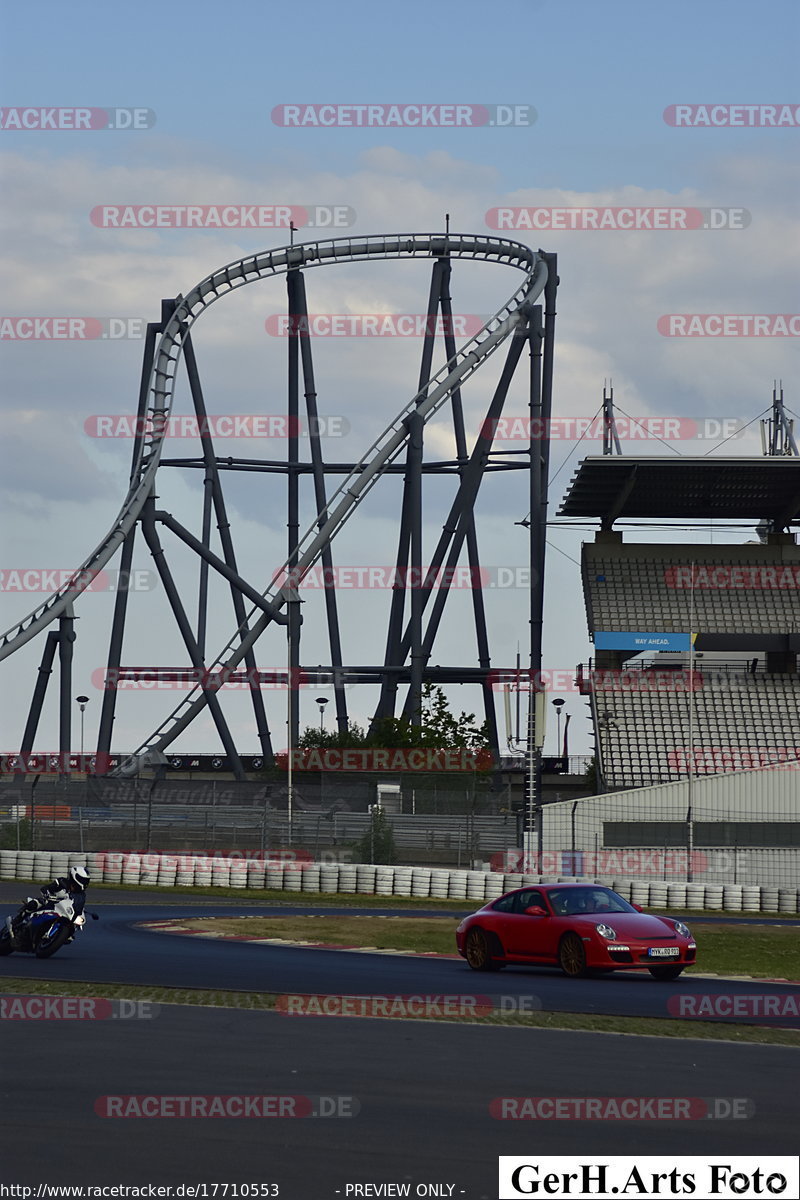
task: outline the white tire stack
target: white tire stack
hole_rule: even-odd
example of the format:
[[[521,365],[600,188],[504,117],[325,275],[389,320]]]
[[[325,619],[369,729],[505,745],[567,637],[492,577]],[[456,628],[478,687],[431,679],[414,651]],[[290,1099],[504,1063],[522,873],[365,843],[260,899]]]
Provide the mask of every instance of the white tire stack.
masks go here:
[[[24,880],[29,880],[33,878],[34,866],[34,852],[30,851],[18,851],[16,859],[17,878]]]
[[[394,892],[394,874],[395,868],[391,866],[377,866],[376,878],[375,895],[391,896]]]
[[[213,873],[212,860],[207,857],[195,859],[194,878],[196,887],[211,887],[213,884]]]
[[[246,861],[246,885],[248,889],[262,890],[265,888],[266,872],[267,868],[266,863],[263,859],[251,859]]]
[[[52,878],[61,877],[67,874],[69,866],[69,854],[64,852],[52,852],[51,863]],[[97,882],[101,881],[103,855],[99,854],[89,854],[87,868],[93,881]]]
[[[230,887],[230,877],[231,865],[229,860],[218,858],[214,858],[212,865],[212,887]]]
[[[722,906],[724,911],[741,911],[743,902],[743,889],[742,885],[732,884],[725,884],[723,887],[723,902]]]
[[[162,854],[159,859],[157,875],[157,883],[159,887],[172,887],[176,886],[179,860],[177,855],[169,854]]]
[[[146,852],[141,856],[140,886],[156,886],[158,881],[159,864],[161,856]]]
[[[230,888],[245,889],[247,886],[247,880],[248,870],[246,861],[243,859],[233,859],[228,861],[230,869],[229,874]]]
[[[394,890],[392,894],[402,896],[410,896],[411,892],[413,872],[413,868],[406,866],[399,866],[394,868]]]
[[[355,871],[356,883],[354,890],[361,894],[374,894],[376,889],[377,868],[370,864],[359,864],[355,866],[351,864],[342,864],[342,872],[340,872],[340,886],[343,892],[345,888],[345,883],[349,884],[351,878],[350,872]]]
[[[141,870],[141,856],[138,854],[128,854],[123,856],[123,865],[121,877],[121,881],[124,886],[137,886],[140,884]]]
[[[427,898],[431,896],[432,876],[432,870],[429,868],[420,868],[414,867],[412,873],[412,880],[411,895],[416,897]]]
[[[339,878],[340,870],[338,864],[322,864],[319,870],[319,889],[321,893],[336,894],[339,890]]]
[[[301,888],[303,892],[314,892],[319,893],[320,889],[320,866],[314,863],[305,865],[300,873],[302,878]]]
[[[102,882],[109,884],[120,884],[122,880],[122,876],[124,867],[124,855],[108,852],[103,855],[102,876]]]
[[[33,859],[32,878],[37,882],[46,882],[51,881],[54,877],[52,871],[52,852],[42,852],[38,851],[34,853]]]
[[[265,880],[265,888],[272,890],[282,890],[284,886],[285,865],[282,861],[268,860],[266,865]]]
[[[450,872],[449,898],[454,899],[466,899],[467,895],[467,880],[468,872],[464,870],[455,870]]]
[[[486,902],[499,898],[504,893],[503,878],[501,875],[493,873],[487,873],[485,899]]]
[[[15,880],[17,877],[17,852],[14,850],[0,850],[0,880]]]
[[[477,871],[469,871],[467,879],[467,897],[469,900],[479,902],[478,907],[483,906],[486,898],[487,876],[485,873]]]
[[[304,871],[303,867],[299,862],[293,861],[289,861],[284,865],[283,886],[283,890],[299,892],[303,889],[303,879]]]
[[[189,854],[182,853],[177,856],[176,863],[175,887],[189,887],[194,886],[195,878],[196,858]]]
[[[431,872],[430,894],[432,898],[441,899],[446,899],[449,894],[449,889],[450,871],[433,869]]]
[[[359,876],[362,868],[356,864],[343,863],[338,865],[339,873],[339,883],[338,888],[339,892],[354,894],[361,890],[359,883]],[[370,894],[374,889],[374,874],[364,877],[373,881],[372,886],[368,886],[366,890]],[[367,867],[367,869],[374,872],[374,868]]]

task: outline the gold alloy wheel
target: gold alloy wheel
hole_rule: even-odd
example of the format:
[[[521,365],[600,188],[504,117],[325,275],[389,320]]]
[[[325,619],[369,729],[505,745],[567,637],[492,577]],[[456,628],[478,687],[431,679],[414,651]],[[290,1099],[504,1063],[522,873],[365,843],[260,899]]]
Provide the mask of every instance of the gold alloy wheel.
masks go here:
[[[563,972],[570,977],[576,978],[586,974],[586,955],[580,938],[574,933],[567,933],[562,940],[559,951],[559,963]]]
[[[481,929],[476,928],[469,931],[465,946],[465,954],[468,964],[472,969],[480,971],[490,970],[491,964],[491,958],[486,937]]]

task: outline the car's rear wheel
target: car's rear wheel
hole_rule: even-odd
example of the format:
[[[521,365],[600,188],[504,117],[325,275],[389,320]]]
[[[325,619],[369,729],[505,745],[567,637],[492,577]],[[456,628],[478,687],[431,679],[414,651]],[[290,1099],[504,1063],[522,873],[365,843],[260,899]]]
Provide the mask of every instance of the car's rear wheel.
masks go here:
[[[469,930],[465,944],[465,955],[467,963],[475,971],[491,971],[498,970],[502,964],[496,961],[492,956],[490,942],[485,932],[479,928]]]
[[[559,964],[563,972],[568,976],[574,978],[582,977],[587,973],[586,956],[583,944],[580,938],[575,933],[568,933],[562,938],[559,949]]]
[[[678,978],[684,970],[684,966],[680,965],[658,965],[649,967],[648,969],[652,977],[661,981],[670,981]]]

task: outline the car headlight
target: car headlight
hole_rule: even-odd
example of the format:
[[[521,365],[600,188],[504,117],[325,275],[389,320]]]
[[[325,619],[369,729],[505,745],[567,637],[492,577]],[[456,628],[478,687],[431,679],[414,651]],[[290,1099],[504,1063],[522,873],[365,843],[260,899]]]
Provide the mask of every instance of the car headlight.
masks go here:
[[[683,923],[679,921],[675,921],[675,930],[678,935],[687,938],[691,938],[691,933],[688,927]]]
[[[607,940],[611,941],[615,941],[617,937],[616,931],[608,925],[601,923],[595,927],[598,933]]]

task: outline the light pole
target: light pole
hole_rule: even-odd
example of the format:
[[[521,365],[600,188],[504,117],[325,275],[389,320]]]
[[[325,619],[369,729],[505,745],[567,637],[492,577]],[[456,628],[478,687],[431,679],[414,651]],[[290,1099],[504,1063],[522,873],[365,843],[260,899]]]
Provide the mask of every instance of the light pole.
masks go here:
[[[556,708],[557,716],[557,756],[561,757],[562,753],[561,746],[561,723],[562,709],[565,704],[564,699],[557,698],[552,701],[553,706]]]
[[[89,701],[89,696],[81,695],[75,698],[80,707],[80,745],[81,769],[83,769],[84,741],[84,714],[86,705]]]
[[[328,699],[324,697],[317,697],[314,702],[318,705],[320,716],[320,733],[324,734],[324,714]],[[325,775],[324,766],[320,773],[320,806],[324,805],[324,781]],[[318,822],[318,835],[317,840],[319,840],[319,819]]]

